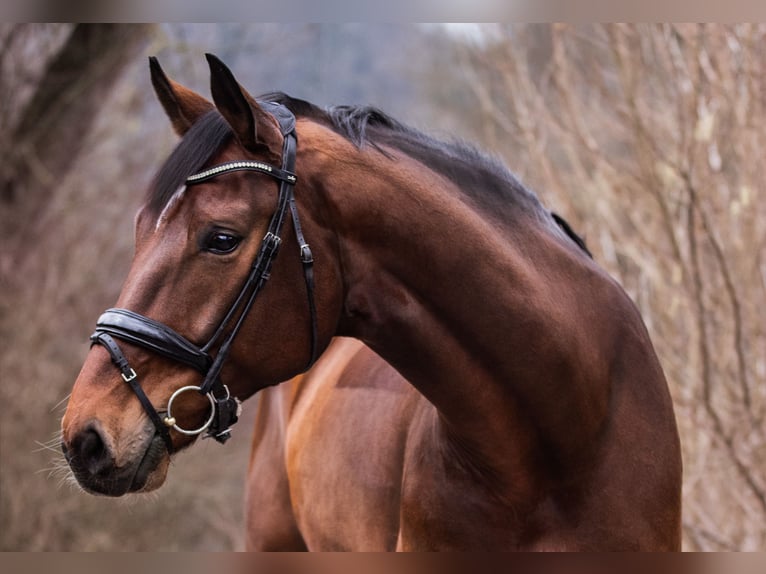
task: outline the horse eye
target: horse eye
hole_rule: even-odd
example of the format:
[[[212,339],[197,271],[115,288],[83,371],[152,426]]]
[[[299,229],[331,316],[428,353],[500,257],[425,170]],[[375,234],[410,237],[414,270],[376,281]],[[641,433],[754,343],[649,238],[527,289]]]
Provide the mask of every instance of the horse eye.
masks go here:
[[[208,237],[204,247],[206,250],[216,254],[226,254],[235,250],[239,244],[241,239],[239,237],[223,232],[214,232]]]

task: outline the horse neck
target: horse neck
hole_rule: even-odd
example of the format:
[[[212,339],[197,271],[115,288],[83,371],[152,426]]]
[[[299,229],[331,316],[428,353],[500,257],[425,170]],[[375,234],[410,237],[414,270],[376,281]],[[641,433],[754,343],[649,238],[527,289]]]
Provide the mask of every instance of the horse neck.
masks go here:
[[[353,160],[339,163],[335,154],[323,169],[325,202],[338,238],[345,291],[344,311],[339,334],[358,337],[403,374],[435,407],[446,430],[474,452],[493,444],[493,452],[486,455],[516,465],[534,456],[541,424],[562,436],[544,438],[569,449],[568,442],[580,440],[561,420],[561,408],[582,414],[584,406],[603,403],[601,392],[579,388],[575,363],[589,360],[586,351],[579,348],[577,294],[571,284],[577,275],[592,277],[594,268],[544,222],[544,213],[522,214],[505,226],[470,207],[454,183],[417,162],[394,152],[394,161],[375,151],[351,151],[347,145],[344,153],[354,154]],[[555,369],[571,371],[565,380],[550,380]]]

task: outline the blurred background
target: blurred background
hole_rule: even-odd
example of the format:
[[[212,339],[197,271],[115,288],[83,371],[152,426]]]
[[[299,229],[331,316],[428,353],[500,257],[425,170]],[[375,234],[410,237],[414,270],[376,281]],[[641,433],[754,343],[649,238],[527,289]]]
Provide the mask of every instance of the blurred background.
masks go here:
[[[176,141],[151,89],[146,56],[157,55],[170,77],[207,95],[208,70],[202,54],[211,51],[223,59],[252,94],[280,90],[321,105],[370,103],[434,135],[470,140],[503,159],[548,206],[565,216],[586,239],[597,260],[619,280],[641,309],[666,373],[675,402],[684,455],[684,548],[688,550],[757,550],[766,548],[766,113],[766,25],[450,25],[290,24],[142,25],[0,24],[0,550],[237,550],[243,548],[243,487],[255,399],[245,405],[245,418],[224,448],[205,440],[177,458],[165,486],[155,494],[112,500],[85,495],[67,483],[57,444],[58,427],[70,389],[88,349],[88,337],[100,312],[114,303],[129,266],[133,247],[133,218],[151,178]]]

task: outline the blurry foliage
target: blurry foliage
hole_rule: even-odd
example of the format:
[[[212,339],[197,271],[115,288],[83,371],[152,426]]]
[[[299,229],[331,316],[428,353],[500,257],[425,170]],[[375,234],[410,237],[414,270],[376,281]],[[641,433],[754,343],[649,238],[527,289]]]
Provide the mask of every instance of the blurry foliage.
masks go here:
[[[253,94],[279,89],[319,104],[372,103],[403,120],[440,134],[451,133],[476,142],[504,159],[551,207],[565,215],[586,238],[597,259],[622,283],[640,307],[672,387],[685,455],[684,530],[687,549],[752,549],[766,547],[766,350],[764,297],[766,289],[766,208],[758,199],[763,196],[766,104],[765,26],[490,26],[457,40],[436,26],[172,24],[145,31],[144,55],[157,54],[170,76],[207,95],[208,74],[202,53],[218,53]],[[58,463],[56,432],[65,400],[87,351],[87,338],[100,311],[114,303],[131,260],[134,216],[150,178],[176,142],[151,90],[145,59],[133,45],[85,117],[72,115],[66,139],[46,148],[60,171],[54,179],[31,178],[1,199],[0,298],[0,550],[220,550],[242,548],[242,495],[254,398],[245,407],[245,418],[225,448],[204,441],[176,460],[166,485],[156,494],[120,501],[91,497],[60,483]],[[74,30],[71,25],[2,25],[0,34],[0,153],[10,154],[18,124]]]

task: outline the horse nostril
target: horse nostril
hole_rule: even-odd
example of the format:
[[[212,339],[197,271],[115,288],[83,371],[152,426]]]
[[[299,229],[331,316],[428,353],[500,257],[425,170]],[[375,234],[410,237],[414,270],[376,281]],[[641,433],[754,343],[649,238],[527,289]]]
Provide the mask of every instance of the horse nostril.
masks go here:
[[[64,454],[69,457],[71,462],[76,462],[77,466],[84,470],[91,476],[95,476],[113,466],[112,456],[103,439],[101,432],[97,428],[91,427],[82,432],[73,446],[73,452],[68,452]]]

